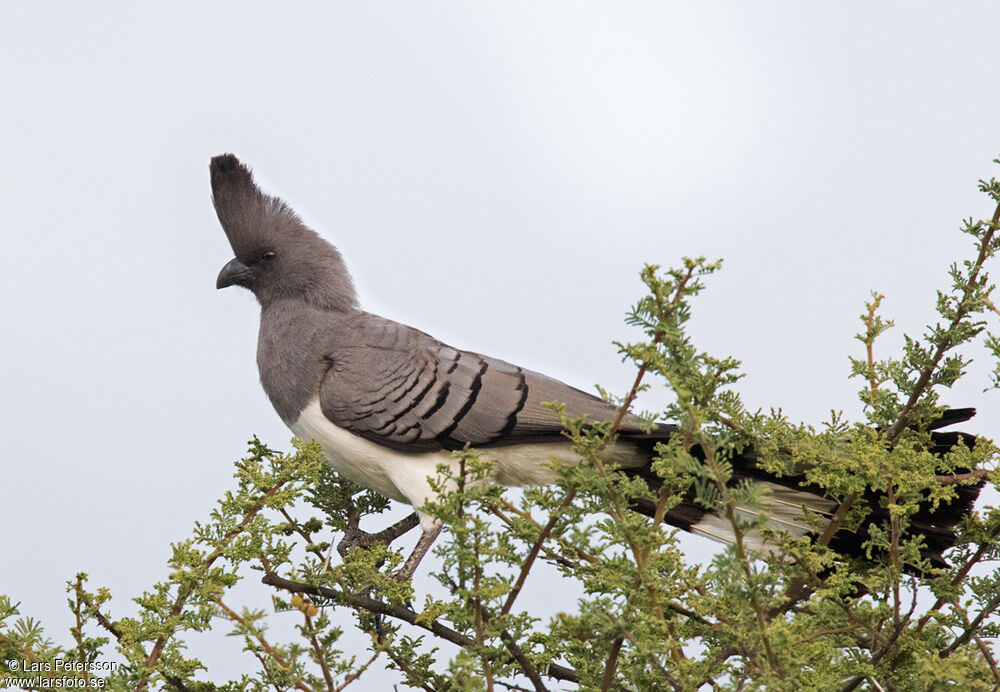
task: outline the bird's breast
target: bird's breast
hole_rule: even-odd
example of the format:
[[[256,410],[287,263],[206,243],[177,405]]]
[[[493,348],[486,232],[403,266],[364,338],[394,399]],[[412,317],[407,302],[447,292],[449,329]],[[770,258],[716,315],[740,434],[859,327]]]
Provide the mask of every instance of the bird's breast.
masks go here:
[[[430,452],[419,450],[408,452],[378,444],[337,425],[326,417],[316,396],[289,425],[297,437],[307,441],[314,440],[320,444],[331,467],[361,486],[371,489],[389,498],[409,503],[418,508],[435,496],[430,480],[439,474],[439,464],[451,466],[453,478],[459,474],[459,462],[446,450]],[[552,466],[557,463],[574,463],[576,459],[568,442],[546,442],[493,447],[481,450],[482,459],[495,461],[494,480],[504,485],[518,486],[551,483],[558,477]]]
[[[375,491],[391,499],[404,502],[410,500],[391,478],[399,466],[411,462],[412,455],[404,455],[389,448],[380,446],[338,426],[327,418],[321,408],[319,400],[315,398],[303,409],[298,417],[289,426],[299,439],[319,442],[331,468],[358,484]]]
[[[318,391],[321,382],[330,364],[324,357],[326,352],[321,331],[317,329],[309,314],[303,314],[293,306],[278,306],[262,312],[257,351],[257,360],[261,383],[270,401],[283,420],[289,425],[296,421]]]

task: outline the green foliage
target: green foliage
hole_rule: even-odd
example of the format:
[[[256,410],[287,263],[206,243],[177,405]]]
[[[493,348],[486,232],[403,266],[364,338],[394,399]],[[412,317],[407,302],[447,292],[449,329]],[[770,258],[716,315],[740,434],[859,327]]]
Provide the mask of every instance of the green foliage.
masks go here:
[[[398,670],[407,687],[429,690],[553,689],[556,685],[605,690],[903,690],[1000,688],[995,639],[1000,632],[1000,508],[982,506],[959,525],[949,567],[933,564],[915,527],[922,509],[949,506],[963,486],[997,480],[997,448],[986,438],[937,450],[928,426],[942,413],[940,394],[965,374],[969,351],[979,337],[998,362],[991,384],[1000,386],[1000,338],[986,331],[986,314],[996,312],[986,265],[999,250],[1000,183],[991,179],[980,186],[999,206],[992,220],[966,222],[962,230],[974,241],[971,258],[951,265],[951,287],[937,295],[938,320],[917,338],[905,337],[901,355],[876,359],[878,338],[895,325],[880,313],[884,296],[874,293],[861,316],[863,356],[851,359],[851,376],[859,379],[866,420],[851,423],[835,412],[822,427],[791,423],[778,411],[747,411],[735,390],[740,362],[699,351],[687,330],[692,302],[721,263],[687,258],[679,269],[643,268],[646,292],[626,318],[643,336],[617,348],[637,369],[632,389],[617,400],[619,418],[606,424],[571,418],[555,403],[580,464],[552,464],[559,482],[515,495],[489,482],[494,471],[488,450],[457,451],[432,481],[440,497],[423,509],[446,525],[433,572],[443,595],[418,595],[394,574],[405,558],[391,543],[417,522],[408,518],[375,535],[361,530],[388,507],[387,501],[328,470],[316,445],[296,442],[293,454],[281,454],[253,439],[248,456],[236,464],[236,486],[188,539],[174,544],[165,579],[134,599],[138,615],[114,618],[108,590],[88,591],[85,573],[68,583],[72,644],[58,647],[6,596],[0,596],[0,654],[50,673],[57,660],[81,663],[74,676],[111,689],[245,690],[341,690],[377,663]],[[674,397],[660,417],[677,423],[678,433],[657,446],[651,477],[626,476],[611,461],[620,424],[653,425],[650,418],[625,417],[637,394],[653,381],[667,387]],[[735,462],[749,458],[763,471],[823,491],[832,509],[807,513],[811,538],[775,520],[767,486],[740,480]],[[736,540],[709,564],[696,564],[684,554],[665,516],[687,497],[723,518]],[[251,672],[229,682],[214,682],[192,650],[220,623],[243,642]],[[540,562],[551,564],[578,597],[577,609],[545,619],[518,605]],[[269,609],[230,606],[234,585],[253,574],[274,589]],[[835,552],[837,535],[864,526],[863,561]],[[347,612],[370,643],[366,652],[345,652],[340,642]],[[272,638],[268,623],[292,616],[298,623],[290,642]],[[15,671],[0,670],[31,689],[46,687]],[[87,669],[112,658],[122,664],[112,671]],[[637,503],[651,509],[649,517],[631,510]]]

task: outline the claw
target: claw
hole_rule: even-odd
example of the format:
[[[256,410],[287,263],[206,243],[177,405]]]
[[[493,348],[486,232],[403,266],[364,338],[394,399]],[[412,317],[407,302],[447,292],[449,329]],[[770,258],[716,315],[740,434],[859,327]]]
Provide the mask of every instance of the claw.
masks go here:
[[[367,547],[376,542],[381,542],[387,545],[416,526],[419,522],[417,514],[413,513],[380,532],[374,534],[362,530],[353,525],[346,530],[343,537],[336,547],[342,557],[346,557],[349,548],[353,546],[362,547]]]

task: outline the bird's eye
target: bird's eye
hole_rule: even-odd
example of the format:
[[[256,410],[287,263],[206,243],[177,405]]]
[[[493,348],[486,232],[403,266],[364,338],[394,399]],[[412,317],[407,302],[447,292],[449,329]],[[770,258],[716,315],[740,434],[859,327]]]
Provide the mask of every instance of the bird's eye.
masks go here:
[[[266,250],[268,251],[263,252],[262,257],[261,255],[263,261],[269,261],[273,260],[276,256],[275,252],[271,250]]]

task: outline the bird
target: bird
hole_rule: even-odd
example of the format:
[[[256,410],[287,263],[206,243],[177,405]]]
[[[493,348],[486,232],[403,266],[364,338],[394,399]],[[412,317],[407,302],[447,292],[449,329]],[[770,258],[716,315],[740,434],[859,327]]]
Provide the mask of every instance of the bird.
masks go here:
[[[431,482],[441,463],[458,470],[452,452],[473,447],[495,463],[492,481],[509,486],[549,484],[558,479],[554,463],[578,463],[559,415],[545,402],[559,402],[568,416],[593,422],[614,420],[619,409],[605,400],[540,373],[488,356],[446,344],[420,330],[361,310],[352,277],[339,250],[304,223],[285,201],[260,190],[249,167],[229,152],[210,159],[210,178],[214,211],[235,255],[217,275],[216,288],[238,286],[252,291],[260,306],[257,364],[262,388],[279,416],[298,438],[318,442],[330,467],[357,484],[414,508],[423,533],[396,576],[409,579],[443,527],[424,506],[438,496]],[[770,525],[801,537],[814,530],[805,514],[832,517],[838,503],[799,476],[774,476],[757,469],[751,455],[737,455],[733,460],[733,483],[748,480],[765,486]],[[660,481],[651,468],[656,442],[668,440],[678,428],[662,422],[651,429],[631,415],[622,419],[608,460],[624,473],[645,478],[654,488]],[[958,497],[950,504],[927,509],[913,519],[913,529],[925,535],[924,555],[935,565],[946,564],[941,554],[956,541],[952,528],[976,501],[978,486],[958,486]],[[730,544],[736,539],[730,521],[704,508],[690,492],[663,519],[669,525]],[[838,530],[830,547],[859,556],[867,533],[865,524],[853,531]],[[931,433],[940,454],[969,437],[961,433]],[[944,413],[934,428],[970,419],[975,409],[957,409]],[[867,525],[887,515],[874,498],[868,498],[874,509]],[[636,500],[634,510],[653,515],[652,503]]]

